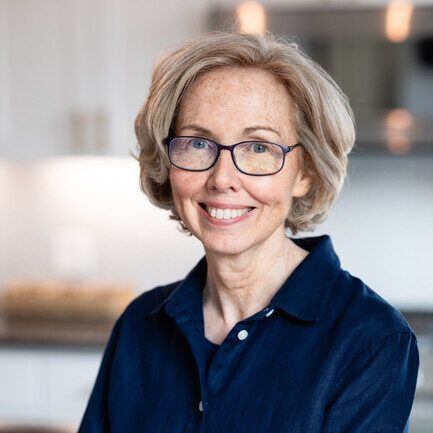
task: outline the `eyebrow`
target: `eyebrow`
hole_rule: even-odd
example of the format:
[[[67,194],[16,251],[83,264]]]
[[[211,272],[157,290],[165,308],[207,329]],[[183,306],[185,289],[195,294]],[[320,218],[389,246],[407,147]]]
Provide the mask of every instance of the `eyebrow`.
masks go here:
[[[282,138],[280,132],[273,128],[268,126],[260,125],[256,125],[245,128],[243,131],[244,135],[258,130],[264,130],[276,133],[281,140]],[[213,136],[212,132],[208,129],[195,124],[188,124],[190,125],[185,125],[180,128],[180,130],[187,129],[193,129],[200,133],[207,134],[205,135]]]

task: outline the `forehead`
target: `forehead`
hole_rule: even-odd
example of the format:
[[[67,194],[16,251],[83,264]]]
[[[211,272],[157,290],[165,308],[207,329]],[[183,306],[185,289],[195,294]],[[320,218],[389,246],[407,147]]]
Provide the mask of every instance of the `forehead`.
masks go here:
[[[257,121],[265,121],[272,126],[285,126],[291,118],[292,109],[290,97],[282,82],[268,72],[257,68],[245,68],[221,67],[202,75],[195,80],[185,94],[181,102],[179,117],[179,122],[198,121],[213,122],[218,123],[232,121],[239,123],[257,123]]]

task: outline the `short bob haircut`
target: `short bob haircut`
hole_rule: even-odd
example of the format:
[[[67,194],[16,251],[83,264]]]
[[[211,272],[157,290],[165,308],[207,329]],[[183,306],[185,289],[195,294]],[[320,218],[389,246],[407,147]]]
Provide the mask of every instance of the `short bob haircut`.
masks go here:
[[[205,31],[194,36],[180,46],[165,54],[156,64],[153,70],[149,94],[143,106],[136,117],[134,126],[137,139],[138,160],[140,167],[140,188],[155,206],[172,211],[168,218],[180,221],[181,230],[192,235],[182,221],[174,205],[169,177],[170,162],[162,140],[174,132],[183,96],[196,78],[212,70],[223,67],[257,68],[267,71],[283,83],[289,95],[294,112],[294,126],[301,144],[300,161],[302,172],[311,178],[311,186],[307,194],[302,197],[294,197],[290,211],[285,220],[285,228],[289,227],[294,236],[299,231],[313,231],[316,225],[325,219],[345,180],[347,164],[347,155],[352,149],[355,139],[354,116],[347,99],[340,88],[324,69],[310,58],[295,42],[277,38],[270,32],[261,35],[241,33],[234,31]]]

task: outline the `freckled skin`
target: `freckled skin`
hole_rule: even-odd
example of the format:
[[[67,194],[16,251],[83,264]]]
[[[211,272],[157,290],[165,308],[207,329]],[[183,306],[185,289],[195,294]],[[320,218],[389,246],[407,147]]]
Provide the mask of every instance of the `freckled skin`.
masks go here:
[[[216,165],[206,172],[188,172],[171,166],[170,177],[175,204],[185,225],[202,241],[205,247],[223,253],[236,254],[270,237],[274,231],[284,227],[284,220],[290,205],[292,196],[301,195],[305,186],[298,177],[298,147],[288,154],[282,171],[274,175],[257,177],[245,175],[237,170],[228,151],[222,151]],[[177,135],[203,135],[189,129],[182,129],[182,125],[194,123],[212,130],[214,139],[223,144],[229,144],[250,139],[267,140],[288,145],[294,144],[297,140],[295,132],[290,126],[291,112],[290,101],[284,86],[271,75],[260,70],[248,69],[221,68],[201,76],[192,86],[183,101],[176,130]],[[197,202],[211,200],[233,203],[247,204],[259,208],[254,223],[250,223],[223,228],[213,228],[198,215]],[[242,135],[243,128],[257,124],[270,126],[281,132],[283,141],[275,133],[261,130],[246,136]]]
[[[218,160],[211,169],[201,172],[189,172],[170,166],[170,179],[175,206],[188,229],[203,243],[208,262],[207,285],[219,290],[219,296],[226,296],[226,312],[220,313],[226,316],[226,322],[234,321],[247,311],[246,299],[251,299],[250,309],[254,309],[261,298],[259,286],[264,284],[264,278],[278,285],[283,270],[288,271],[288,263],[293,265],[296,257],[300,258],[300,248],[287,238],[284,231],[284,220],[290,208],[293,197],[305,195],[309,187],[309,179],[303,176],[299,168],[298,157],[299,147],[287,154],[283,169],[276,174],[267,176],[249,176],[238,171],[233,162],[229,151],[222,151]],[[203,136],[203,134],[183,126],[194,123],[210,130],[213,136],[205,137],[227,145],[242,141],[256,139],[288,145],[297,143],[296,132],[292,126],[292,110],[289,96],[282,83],[267,72],[256,69],[225,67],[206,73],[196,80],[184,96],[181,106],[175,135]],[[256,207],[255,213],[244,221],[227,227],[214,227],[200,215],[198,203],[209,200],[232,204],[244,204]],[[272,131],[258,130],[247,135],[243,133],[244,128],[259,124],[271,127],[280,132],[281,137]],[[238,311],[228,312],[228,298]],[[219,299],[216,303],[224,310],[224,299]]]

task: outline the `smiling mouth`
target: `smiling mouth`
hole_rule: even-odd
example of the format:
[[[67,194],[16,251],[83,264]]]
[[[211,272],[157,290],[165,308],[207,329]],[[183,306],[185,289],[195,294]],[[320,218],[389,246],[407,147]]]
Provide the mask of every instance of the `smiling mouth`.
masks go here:
[[[223,208],[225,209],[218,208],[214,208],[209,206],[204,203],[199,203],[200,206],[204,211],[212,220],[214,219],[220,221],[225,221],[227,222],[231,220],[236,221],[246,214],[250,213],[253,210],[257,208],[253,207],[248,207],[236,209],[231,209]]]

